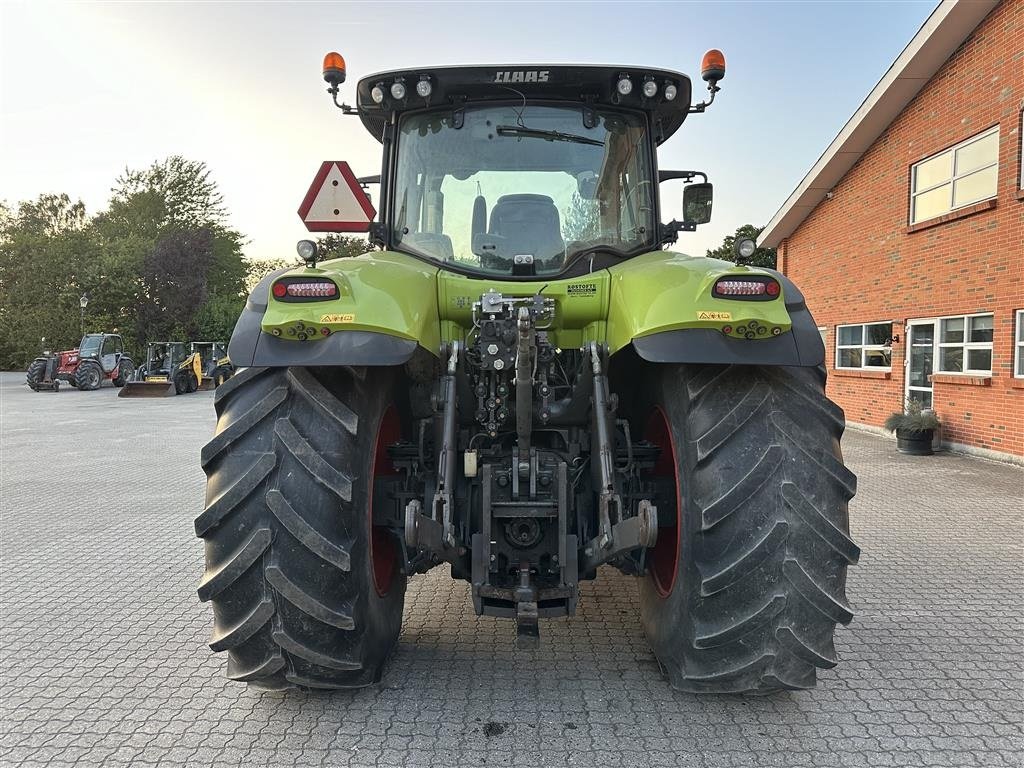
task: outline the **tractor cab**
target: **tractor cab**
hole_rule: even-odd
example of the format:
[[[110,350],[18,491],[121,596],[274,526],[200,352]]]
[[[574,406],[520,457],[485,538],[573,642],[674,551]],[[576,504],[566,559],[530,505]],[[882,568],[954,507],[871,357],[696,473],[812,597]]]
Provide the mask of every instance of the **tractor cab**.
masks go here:
[[[702,110],[705,105],[691,106],[691,82],[685,74],[661,69],[608,66],[531,65],[512,67],[444,67],[386,72],[361,79],[357,88],[357,112],[366,129],[384,145],[380,221],[370,233],[386,249],[404,252],[464,274],[530,279],[586,273],[655,249],[710,218],[711,186],[703,182],[687,188],[684,221],[661,225],[657,184],[668,179],[692,180],[703,172],[658,172],[656,147],[675,133],[690,112]]]
[[[108,373],[116,368],[124,352],[122,336],[115,334],[104,334],[84,334],[78,349],[78,356],[80,360],[92,359],[98,362],[104,373]]]

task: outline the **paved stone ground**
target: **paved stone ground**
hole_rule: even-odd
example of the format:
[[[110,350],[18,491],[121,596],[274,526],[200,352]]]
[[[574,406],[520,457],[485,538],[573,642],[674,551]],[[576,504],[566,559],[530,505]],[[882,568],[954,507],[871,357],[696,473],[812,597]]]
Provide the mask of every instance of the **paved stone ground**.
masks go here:
[[[210,392],[161,400],[114,400],[115,390],[31,394],[20,375],[1,375],[2,469],[0,581],[0,765],[116,765],[637,766],[1019,766],[1022,748],[1024,472],[1009,466],[947,455],[927,459],[897,455],[890,441],[851,431],[844,442],[848,462],[860,477],[860,491],[851,508],[853,532],[863,549],[861,564],[850,572],[849,594],[858,616],[836,639],[843,663],[821,674],[817,690],[765,698],[703,697],[674,693],[662,677],[637,624],[635,582],[610,570],[584,589],[578,617],[544,623],[540,651],[515,651],[510,623],[473,616],[466,585],[454,583],[440,569],[410,582],[403,633],[382,685],[354,693],[260,692],[228,681],[206,643],[212,617],[194,593],[202,568],[201,542],[193,537],[192,519],[202,506],[204,488],[197,457],[214,424]]]

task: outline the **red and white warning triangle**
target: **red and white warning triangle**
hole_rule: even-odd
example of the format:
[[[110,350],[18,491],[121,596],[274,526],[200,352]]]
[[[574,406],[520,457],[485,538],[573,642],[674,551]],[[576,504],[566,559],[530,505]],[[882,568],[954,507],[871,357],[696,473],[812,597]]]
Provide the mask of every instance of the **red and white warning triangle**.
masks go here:
[[[377,213],[346,161],[323,161],[297,213],[309,231],[367,232]]]

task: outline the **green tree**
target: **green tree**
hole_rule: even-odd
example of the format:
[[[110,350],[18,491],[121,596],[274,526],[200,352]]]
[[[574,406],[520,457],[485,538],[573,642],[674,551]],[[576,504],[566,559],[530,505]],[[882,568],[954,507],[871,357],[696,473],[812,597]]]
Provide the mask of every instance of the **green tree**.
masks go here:
[[[356,237],[331,233],[317,238],[321,260],[356,257],[377,249],[376,247],[371,245],[365,237]]]
[[[243,308],[247,267],[242,254],[244,236],[226,225],[227,213],[223,198],[205,163],[173,156],[140,170],[127,169],[115,182],[108,211],[96,221],[111,251],[122,251],[122,261],[136,278],[122,283],[135,295],[134,340],[138,346],[157,337],[187,340],[198,334],[209,340],[226,340]]]
[[[47,337],[47,346],[62,347],[74,345],[79,340],[79,295],[88,290],[93,261],[98,258],[98,249],[94,233],[81,201],[72,201],[68,195],[46,194],[33,201],[22,201],[14,213],[5,205],[0,220],[0,368],[20,368],[39,352],[41,337]]]
[[[280,269],[300,267],[301,263],[297,256],[289,258],[255,259],[246,262],[247,268],[247,275],[245,281],[245,290],[247,294],[252,291],[261,280],[268,275]]]
[[[86,332],[118,331],[124,334],[129,353],[139,360],[146,341],[169,335],[186,341],[197,333],[207,340],[226,340],[243,308],[249,267],[243,258],[244,236],[228,227],[225,203],[205,164],[175,156],[140,170],[127,170],[116,180],[107,210],[90,218],[83,204],[64,194],[50,194],[12,206],[0,203],[0,367],[23,368],[40,350],[40,337],[45,336],[50,349],[66,349],[79,342],[79,296],[90,295],[84,323]]]
[[[747,224],[739,227],[733,235],[726,236],[721,247],[707,250],[706,257],[736,262],[737,257],[733,249],[734,244],[737,240],[749,238],[756,241],[763,228]],[[770,248],[758,247],[750,258],[743,260],[743,263],[751,266],[771,268],[776,268],[776,249]]]
[[[111,208],[119,204],[128,205],[140,195],[145,195],[154,206],[153,211],[162,214],[157,220],[162,227],[193,228],[225,223],[227,215],[224,199],[204,162],[185,159],[177,154],[156,162],[145,169],[137,170],[127,169],[118,177],[112,190]]]

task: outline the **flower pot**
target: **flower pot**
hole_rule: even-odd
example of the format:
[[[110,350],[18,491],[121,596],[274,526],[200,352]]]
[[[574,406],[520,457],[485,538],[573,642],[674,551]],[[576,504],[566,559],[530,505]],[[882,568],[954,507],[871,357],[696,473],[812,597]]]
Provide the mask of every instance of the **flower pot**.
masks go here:
[[[897,445],[897,449],[899,452],[911,455],[933,455],[933,436],[934,430],[930,429],[921,431],[911,431],[896,429]]]

